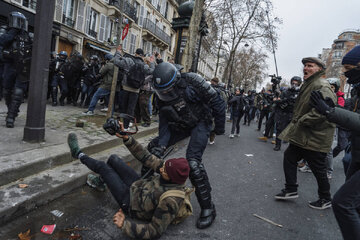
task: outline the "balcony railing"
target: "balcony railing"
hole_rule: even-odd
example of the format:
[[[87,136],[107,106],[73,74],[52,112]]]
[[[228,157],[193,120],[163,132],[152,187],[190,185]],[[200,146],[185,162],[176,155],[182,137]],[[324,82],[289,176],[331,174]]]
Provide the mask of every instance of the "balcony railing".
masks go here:
[[[171,39],[169,35],[167,34],[161,29],[157,26],[156,25],[155,23],[148,19],[144,19],[143,28],[149,31],[166,43],[169,45],[170,45],[171,41]]]
[[[95,30],[89,29],[89,35],[95,38],[97,38],[97,32],[93,31]]]
[[[124,13],[127,15],[136,22],[137,22],[136,12],[136,8],[129,3],[130,2],[124,1],[123,0],[124,4]],[[121,0],[110,0],[109,3],[109,4],[114,6],[120,10],[121,11],[120,1],[123,1]]]
[[[75,20],[72,20],[74,19],[68,17],[63,14],[63,18],[62,23],[64,23],[64,24],[73,28],[75,25]]]

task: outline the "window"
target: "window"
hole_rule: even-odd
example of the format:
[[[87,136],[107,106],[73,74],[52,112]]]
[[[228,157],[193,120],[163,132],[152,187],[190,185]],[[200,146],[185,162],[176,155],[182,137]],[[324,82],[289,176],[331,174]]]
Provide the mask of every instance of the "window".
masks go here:
[[[333,55],[333,58],[341,58],[342,56],[342,51],[335,51]]]
[[[136,39],[136,35],[135,34],[131,34],[130,44],[130,48],[129,50],[130,54],[134,54],[135,52]]]
[[[138,25],[142,27],[143,26],[144,16],[144,6],[140,6],[140,10],[137,12],[139,12],[138,21]]]
[[[89,30],[89,35],[95,38],[97,37],[96,26],[97,28],[97,20],[98,14],[95,10],[91,9],[90,15]]]
[[[36,10],[36,2],[38,1],[34,0],[23,0],[22,2],[22,6],[29,8],[33,10]]]
[[[64,0],[63,3],[63,14],[62,23],[63,23],[71,27],[74,27],[75,23],[74,18],[74,8],[75,0]]]
[[[124,37],[123,44],[122,45],[124,50],[127,51],[128,41],[129,35],[131,35],[129,31],[128,33],[125,38]]]
[[[166,15],[164,15],[167,20],[168,14],[168,3],[166,0],[165,14]]]
[[[344,43],[342,42],[340,43],[336,43],[335,48],[336,49],[343,49],[344,45]]]

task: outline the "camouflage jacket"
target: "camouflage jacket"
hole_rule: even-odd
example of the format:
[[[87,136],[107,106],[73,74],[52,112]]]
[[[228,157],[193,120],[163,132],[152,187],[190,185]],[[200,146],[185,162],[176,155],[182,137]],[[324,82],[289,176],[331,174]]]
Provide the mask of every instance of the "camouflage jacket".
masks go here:
[[[175,184],[165,181],[159,176],[154,176],[148,179],[141,179],[133,183],[130,189],[130,215],[142,220],[150,221],[149,223],[141,224],[136,223],[130,219],[126,217],[122,230],[125,234],[132,238],[139,239],[150,239],[159,238],[176,216],[183,199],[175,197],[167,197],[159,204],[160,196],[166,191],[172,189],[182,190],[184,185]],[[156,171],[158,173],[164,162],[164,161],[158,158],[150,153],[132,137],[123,142],[135,158],[141,162],[144,166],[149,167]]]

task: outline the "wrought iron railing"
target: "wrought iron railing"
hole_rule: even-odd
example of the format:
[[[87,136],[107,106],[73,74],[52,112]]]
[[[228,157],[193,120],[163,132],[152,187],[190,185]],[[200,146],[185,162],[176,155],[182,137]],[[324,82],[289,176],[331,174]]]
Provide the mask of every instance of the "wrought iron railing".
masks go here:
[[[127,1],[125,1],[123,0],[124,6],[124,13],[127,15],[136,22],[137,22],[136,12],[136,8],[133,6]],[[121,11],[122,11],[120,5],[121,5],[120,2],[122,0],[110,0],[109,3],[110,5],[114,6],[120,10]]]
[[[170,45],[171,41],[171,37],[167,34],[161,29],[157,26],[156,25],[155,23],[148,19],[144,19],[143,28],[149,31],[166,43],[169,45]]]
[[[89,29],[89,35],[95,38],[97,38],[97,32],[93,31],[95,30]]]
[[[73,28],[75,25],[75,20],[71,19],[73,18],[67,17],[64,13],[63,16],[62,23],[64,23],[64,24]]]

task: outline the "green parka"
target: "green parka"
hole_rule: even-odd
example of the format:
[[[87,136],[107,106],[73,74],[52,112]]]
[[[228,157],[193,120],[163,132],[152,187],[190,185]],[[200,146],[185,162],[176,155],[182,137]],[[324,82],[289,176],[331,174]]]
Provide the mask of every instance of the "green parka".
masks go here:
[[[100,70],[99,73],[102,77],[102,79],[100,87],[101,88],[108,90],[111,90],[112,83],[114,70],[114,65],[113,60],[109,60]]]
[[[312,91],[320,90],[324,98],[328,97],[332,99],[335,104],[338,101],[335,94],[332,90],[329,83],[325,79],[321,78],[325,71],[320,71],[307,78],[301,88],[295,103],[292,121],[290,123],[283,131],[278,138],[305,149],[314,151],[327,153],[330,151],[333,139],[335,127],[336,125],[328,121],[325,116],[322,115],[310,106],[310,96]]]

